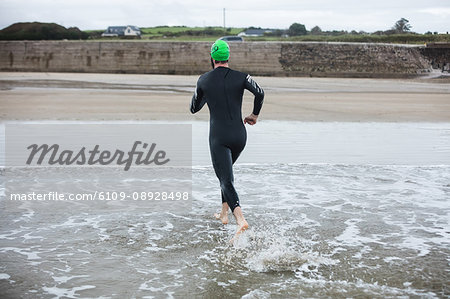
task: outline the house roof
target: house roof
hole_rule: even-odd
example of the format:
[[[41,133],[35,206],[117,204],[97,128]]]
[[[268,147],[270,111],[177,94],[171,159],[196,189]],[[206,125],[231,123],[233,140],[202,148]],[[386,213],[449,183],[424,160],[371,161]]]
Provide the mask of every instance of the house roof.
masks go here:
[[[127,27],[129,27],[135,31],[140,31],[140,28],[136,26],[132,25],[128,25]]]
[[[109,26],[106,31],[125,31],[129,26],[132,30],[136,31],[140,31],[139,27],[133,25],[130,25],[126,26]]]
[[[263,34],[268,30],[262,29],[250,29],[243,31],[247,34]]]
[[[124,30],[128,27],[126,26],[110,26],[106,29],[109,30]]]
[[[274,30],[272,29],[248,29],[242,32],[246,34],[244,35],[265,35],[263,34],[267,32],[271,32]]]

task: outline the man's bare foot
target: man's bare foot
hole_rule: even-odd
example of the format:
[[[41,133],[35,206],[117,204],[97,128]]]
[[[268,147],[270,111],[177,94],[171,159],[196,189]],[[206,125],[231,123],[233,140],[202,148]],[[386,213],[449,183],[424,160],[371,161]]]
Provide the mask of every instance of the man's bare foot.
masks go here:
[[[226,212],[224,213],[215,213],[214,215],[217,220],[221,220],[222,224],[228,224],[228,213]]]
[[[230,241],[230,243],[234,243],[234,241],[238,239],[241,234],[242,233],[246,230],[247,230],[249,226],[247,222],[247,221],[244,220],[243,222],[237,225],[237,230],[234,236]]]
[[[224,224],[228,224],[228,213],[229,207],[227,203],[225,202],[223,202],[222,205],[222,209],[220,213],[215,213],[214,215],[217,220],[222,220],[220,221]]]
[[[237,225],[237,230],[232,240],[236,239],[239,235],[247,229],[248,229],[249,226],[246,220],[245,219],[240,206],[239,206],[234,209],[233,213],[236,219]]]
[[[236,236],[243,232],[247,229],[248,229],[249,226],[246,220],[243,220],[243,222],[238,224],[237,230],[236,232]]]

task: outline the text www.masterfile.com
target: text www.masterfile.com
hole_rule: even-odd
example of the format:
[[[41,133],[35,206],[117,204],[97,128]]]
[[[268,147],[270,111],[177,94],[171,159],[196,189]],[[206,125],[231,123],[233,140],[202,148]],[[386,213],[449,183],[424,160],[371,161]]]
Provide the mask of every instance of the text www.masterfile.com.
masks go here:
[[[108,191],[95,191],[87,193],[66,193],[53,191],[51,192],[38,192],[16,193],[9,193],[9,199],[13,201],[91,201],[95,200],[106,201],[118,200],[122,201],[127,200],[138,200],[145,201],[143,200],[154,201],[185,201],[190,199],[190,192],[186,191],[144,191],[140,192]]]

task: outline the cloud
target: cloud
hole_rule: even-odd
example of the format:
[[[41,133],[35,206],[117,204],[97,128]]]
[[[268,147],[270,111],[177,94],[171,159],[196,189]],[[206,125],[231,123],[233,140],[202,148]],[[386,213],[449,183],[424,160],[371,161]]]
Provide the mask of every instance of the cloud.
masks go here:
[[[432,8],[421,9],[417,11],[423,13],[427,14],[430,14],[437,17],[446,18],[450,18],[450,7],[434,7]]]
[[[223,22],[223,8],[226,7],[226,25],[232,27],[245,27],[254,26],[258,27],[287,28],[294,22],[305,24],[308,29],[317,25],[326,30],[363,30],[369,32],[388,29],[400,18],[404,17],[411,21],[414,30],[422,33],[426,30],[437,31],[445,31],[450,29],[450,6],[447,0],[413,0],[379,0],[375,1],[345,0],[338,1],[326,0],[305,1],[291,0],[279,0],[275,2],[255,0],[228,0],[224,2],[193,0],[69,0],[62,1],[49,0],[0,0],[0,29],[16,22],[29,22],[33,21],[48,22],[55,22],[67,27],[76,26],[82,29],[104,29],[110,25],[122,25],[131,24],[143,27],[163,25],[210,26],[221,26]]]

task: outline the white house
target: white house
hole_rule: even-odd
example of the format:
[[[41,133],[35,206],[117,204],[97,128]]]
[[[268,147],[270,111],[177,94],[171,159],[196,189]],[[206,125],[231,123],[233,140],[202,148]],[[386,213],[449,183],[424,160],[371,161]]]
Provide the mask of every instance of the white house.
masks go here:
[[[269,33],[273,31],[272,29],[248,29],[244,31],[239,33],[238,36],[251,36],[256,37],[263,36],[265,33]]]
[[[140,37],[141,33],[140,29],[136,26],[130,25],[126,26],[109,26],[106,31],[102,33],[102,37],[109,37],[128,36],[135,36]]]

